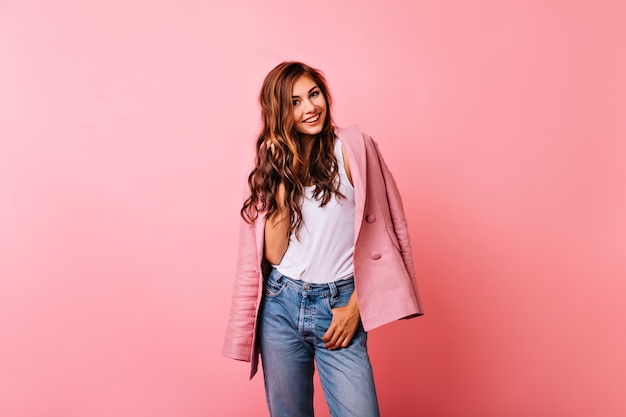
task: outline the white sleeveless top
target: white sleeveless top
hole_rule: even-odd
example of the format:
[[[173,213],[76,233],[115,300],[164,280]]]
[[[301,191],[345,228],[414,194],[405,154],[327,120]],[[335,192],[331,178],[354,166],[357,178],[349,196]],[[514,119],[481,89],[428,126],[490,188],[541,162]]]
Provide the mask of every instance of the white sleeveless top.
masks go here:
[[[295,231],[290,234],[288,247],[280,263],[274,266],[282,275],[295,279],[311,283],[326,283],[351,277],[354,271],[353,261],[355,223],[354,225],[355,210],[354,189],[347,176],[343,159],[341,142],[337,137],[334,149],[334,153],[338,163],[339,190],[346,197],[342,198],[333,195],[330,200],[324,207],[320,207],[320,201],[312,198],[314,186],[305,187],[305,193],[302,205],[302,223],[296,239]]]

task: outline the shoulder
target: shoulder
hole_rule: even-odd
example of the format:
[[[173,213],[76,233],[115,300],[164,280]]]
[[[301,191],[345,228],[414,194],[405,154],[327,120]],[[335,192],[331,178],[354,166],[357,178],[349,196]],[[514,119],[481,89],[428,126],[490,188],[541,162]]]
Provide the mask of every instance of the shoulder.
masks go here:
[[[380,158],[377,144],[372,137],[362,132],[357,125],[353,125],[346,128],[336,128],[335,133],[344,146],[352,160],[363,166],[369,161],[373,161]]]
[[[375,143],[371,136],[361,131],[357,124],[346,127],[336,127],[335,132],[340,141],[347,147],[366,147],[375,146]]]

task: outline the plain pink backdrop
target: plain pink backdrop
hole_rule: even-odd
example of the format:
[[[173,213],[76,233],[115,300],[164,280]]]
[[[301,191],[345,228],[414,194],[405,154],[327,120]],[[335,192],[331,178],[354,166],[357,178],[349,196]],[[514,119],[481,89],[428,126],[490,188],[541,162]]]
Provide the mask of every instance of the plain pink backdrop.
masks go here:
[[[620,417],[626,414],[626,98],[626,11],[620,1],[321,1],[310,3],[277,0],[218,2],[194,1],[2,1],[0,8],[0,415],[10,417],[267,416],[261,376],[248,383],[248,365],[220,357],[233,280],[241,186],[250,165],[259,118],[256,97],[264,75],[281,60],[299,59],[325,71],[336,100],[335,119],[341,126],[356,123],[377,140],[404,196],[426,315],[419,319],[395,323],[370,333],[370,345],[383,417],[474,417]],[[328,415],[319,396],[320,416]]]

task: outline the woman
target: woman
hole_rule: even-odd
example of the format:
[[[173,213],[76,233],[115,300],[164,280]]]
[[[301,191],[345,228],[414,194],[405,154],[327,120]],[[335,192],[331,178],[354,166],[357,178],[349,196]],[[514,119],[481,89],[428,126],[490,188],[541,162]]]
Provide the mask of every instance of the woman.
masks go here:
[[[298,62],[283,62],[266,76],[260,95],[263,127],[256,143],[256,162],[248,179],[249,191],[242,210],[237,276],[224,349],[224,356],[252,362],[251,378],[256,373],[259,353],[262,360],[268,406],[272,416],[313,416],[313,375],[315,361],[331,415],[367,417],[380,415],[366,343],[367,331],[397,319],[422,315],[422,310],[417,291],[410,244],[402,204],[396,185],[373,140],[353,127],[341,130],[333,125],[331,114],[331,98],[325,79],[320,71]]]

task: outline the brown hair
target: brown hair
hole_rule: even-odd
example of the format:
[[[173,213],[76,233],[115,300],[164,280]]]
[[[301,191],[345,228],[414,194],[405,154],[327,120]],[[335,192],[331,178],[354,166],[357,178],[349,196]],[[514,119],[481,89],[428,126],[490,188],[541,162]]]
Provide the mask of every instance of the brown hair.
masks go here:
[[[331,111],[332,99],[322,72],[299,62],[283,62],[270,71],[263,83],[259,97],[262,119],[262,127],[256,143],[256,152],[255,165],[248,178],[250,193],[241,210],[242,217],[251,224],[257,219],[259,212],[267,211],[266,217],[271,218],[277,211],[276,193],[279,185],[283,182],[285,189],[285,205],[290,215],[290,231],[297,231],[302,223],[301,203],[305,185],[314,185],[313,197],[320,201],[320,206],[327,204],[333,195],[343,197],[338,188],[338,164],[334,152],[335,137]],[[292,97],[293,85],[301,75],[307,75],[317,84],[326,101],[327,111],[322,131],[315,137],[308,161],[303,160],[302,145],[294,126]]]

